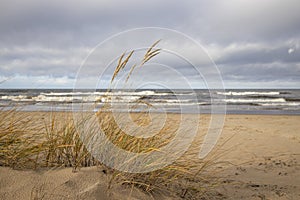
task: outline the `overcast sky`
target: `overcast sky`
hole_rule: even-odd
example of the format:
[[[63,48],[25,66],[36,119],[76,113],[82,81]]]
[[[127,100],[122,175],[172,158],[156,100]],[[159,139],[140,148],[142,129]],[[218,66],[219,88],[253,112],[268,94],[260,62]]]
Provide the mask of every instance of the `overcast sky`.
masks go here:
[[[72,1],[36,1],[0,0],[0,88],[72,88],[79,68],[82,63],[96,45],[113,35],[129,29],[144,27],[159,27],[171,29],[184,33],[200,43],[218,67],[226,88],[300,88],[300,5],[299,0],[200,0],[181,1],[167,0],[163,1],[155,0],[148,1],[134,0],[125,1],[103,0],[98,1],[90,0],[78,2]],[[203,80],[201,80],[192,73],[188,73],[190,66],[186,63],[174,60],[170,66],[184,73],[185,78],[192,81],[192,87],[203,87]],[[160,79],[168,78],[169,83],[174,83],[174,88],[182,87],[173,73],[168,74],[158,73],[154,66],[152,72],[150,67],[146,74],[151,74]],[[120,52],[129,50],[130,46],[116,45]],[[85,81],[95,81],[98,77],[93,76],[93,71]],[[198,53],[186,47],[186,51],[192,52],[196,58]],[[116,51],[116,46],[106,52]],[[151,44],[153,40],[144,42]],[[109,82],[104,77],[104,82]]]

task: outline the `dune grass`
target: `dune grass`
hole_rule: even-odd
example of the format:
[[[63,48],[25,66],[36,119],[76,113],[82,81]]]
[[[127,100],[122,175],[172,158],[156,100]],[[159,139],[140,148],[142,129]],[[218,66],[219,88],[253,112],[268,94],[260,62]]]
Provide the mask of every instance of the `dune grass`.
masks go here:
[[[45,117],[39,115],[34,118],[35,114],[16,110],[10,110],[8,111],[0,111],[0,166],[9,166],[13,168],[28,168],[51,167],[58,167],[62,166],[67,167],[71,167],[75,170],[80,167],[91,166],[97,163],[88,152],[81,141],[73,123],[71,117],[68,113],[44,113],[49,116]]]
[[[36,116],[32,113],[22,112],[16,109],[5,111],[0,111],[0,166],[8,166],[14,168],[34,168],[71,167],[75,172],[82,167],[101,165],[87,150],[80,138],[80,132],[76,129],[71,113],[62,113],[50,112],[45,114],[45,116]],[[206,192],[218,182],[206,177],[205,172],[207,169],[217,165],[214,158],[206,160],[192,160],[182,158],[171,165],[155,171],[141,174],[135,174],[122,172],[102,166],[110,176],[110,180],[108,183],[108,189],[113,188],[115,184],[121,184],[131,187],[137,187],[153,196],[156,192],[168,193],[168,195],[189,199],[197,199],[204,196]],[[112,114],[109,110],[109,97],[107,102],[97,114],[101,128],[111,142],[122,149],[136,153],[156,151],[171,141],[178,127],[168,118],[160,132],[153,137],[149,138],[138,138],[128,135],[119,128]],[[160,53],[160,49],[154,48],[159,42],[158,40],[149,48],[140,63],[133,65],[128,71],[126,83],[136,68],[141,67],[152,58]],[[128,62],[134,51],[131,51],[126,58],[125,53],[121,55],[111,80],[112,85],[120,72],[125,69]],[[149,119],[148,114],[142,112],[134,115],[132,119],[141,126],[147,124],[154,119]],[[138,104],[151,105],[146,102],[135,102]],[[196,153],[193,157],[198,158]],[[108,92],[105,96],[110,96]]]

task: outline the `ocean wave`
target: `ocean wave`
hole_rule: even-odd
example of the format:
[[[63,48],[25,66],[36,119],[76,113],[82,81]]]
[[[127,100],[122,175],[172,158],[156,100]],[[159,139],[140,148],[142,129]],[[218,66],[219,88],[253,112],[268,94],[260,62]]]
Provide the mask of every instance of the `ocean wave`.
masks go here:
[[[9,96],[5,95],[7,96],[1,96],[1,100],[5,100],[18,101],[32,101],[30,96],[22,95],[13,96]]]
[[[52,96],[96,96],[101,95],[120,96],[135,96],[154,95],[171,95],[174,93],[161,93],[150,90],[147,90],[143,91],[135,91],[137,92],[131,91],[114,91],[92,92],[53,92],[45,93],[43,92],[39,95]]]
[[[269,92],[253,92],[249,91],[243,92],[237,92],[229,91],[227,92],[217,92],[217,94],[229,96],[269,96],[280,95],[280,92],[275,91]]]
[[[41,94],[40,92],[40,95],[47,96],[79,96],[94,95],[102,95],[106,93],[104,92],[52,92],[46,93],[42,92]]]
[[[257,105],[264,106],[300,106],[300,103],[294,102],[287,102],[285,103],[260,103]]]
[[[276,102],[284,103],[287,101],[283,98],[277,98],[275,99],[224,99],[225,102],[230,103],[254,103],[267,102],[265,103],[271,102],[269,103]]]

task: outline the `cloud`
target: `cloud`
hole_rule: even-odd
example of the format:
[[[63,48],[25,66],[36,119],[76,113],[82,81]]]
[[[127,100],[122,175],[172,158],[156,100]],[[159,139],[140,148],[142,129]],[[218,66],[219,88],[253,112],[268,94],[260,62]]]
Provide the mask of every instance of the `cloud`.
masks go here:
[[[2,75],[11,76],[15,74],[30,76],[50,75],[55,76],[75,76],[76,73],[81,63],[91,50],[92,49],[77,47],[79,48],[67,48],[61,49],[47,48],[39,46],[16,46],[12,47],[0,48],[0,74]]]
[[[59,77],[45,76],[32,76],[16,75],[12,77],[11,76],[8,80],[6,77],[0,76],[0,80],[5,80],[5,81],[1,83],[1,87],[4,88],[16,88],[14,89],[21,88],[31,88],[35,89],[52,88],[72,88],[74,84],[74,79],[64,76]]]
[[[185,2],[168,0],[164,1],[140,1],[136,0],[124,1],[104,0],[100,1],[92,0],[76,2],[70,0],[60,1],[56,0],[44,2],[33,0],[20,1],[14,0],[1,0],[0,15],[0,73],[3,80],[9,79],[0,85],[2,87],[16,87],[38,85],[40,79],[45,79],[45,85],[51,87],[71,87],[81,64],[92,49],[100,42],[112,35],[131,28],[150,26],[158,26],[174,29],[185,33],[201,44],[207,51],[218,66],[227,86],[269,86],[276,85],[280,88],[283,82],[285,87],[299,85],[300,42],[300,13],[298,9],[298,0],[268,0],[264,1],[256,0],[249,1],[239,0],[217,1],[193,0]],[[166,63],[183,74],[197,86],[202,85],[203,80],[199,80],[189,64],[178,60],[162,56],[159,61]],[[125,41],[107,47],[106,51],[107,57],[116,59],[124,51],[135,47],[135,44],[129,44]],[[200,53],[185,43],[174,43],[169,46],[182,52],[187,57],[197,59]],[[99,68],[105,68],[108,61],[101,57],[102,62],[90,60],[87,74],[92,82],[96,79],[95,75]],[[171,81],[173,77],[167,76],[168,72],[162,72],[156,77],[163,79],[167,77]],[[147,44],[152,42],[146,36],[144,39]],[[154,74],[156,72],[147,69],[147,73]],[[179,84],[174,77],[174,86]],[[32,84],[33,79],[38,84]],[[206,69],[207,75],[210,69]]]
[[[300,62],[300,52],[295,52],[293,47],[292,49],[288,43],[288,42],[283,41],[271,44],[265,43],[232,43],[227,46],[223,46],[213,45],[207,47],[208,51],[212,53],[212,56],[217,64],[223,64],[227,63],[236,64],[248,64],[252,63],[254,64],[259,63],[263,64],[268,63],[278,62],[287,63],[296,63]],[[295,53],[291,55],[290,54],[294,52]]]

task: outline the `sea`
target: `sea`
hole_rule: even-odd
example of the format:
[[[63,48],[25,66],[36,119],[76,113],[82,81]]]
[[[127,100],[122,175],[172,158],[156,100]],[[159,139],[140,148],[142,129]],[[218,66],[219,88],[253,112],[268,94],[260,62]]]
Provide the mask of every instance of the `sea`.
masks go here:
[[[16,108],[23,111],[65,111],[67,112],[87,110],[91,108],[95,111],[110,103],[113,109],[122,112],[130,111],[133,112],[141,112],[150,107],[152,112],[183,113],[205,113],[240,114],[251,114],[300,115],[300,89],[238,89],[216,90],[196,89],[190,90],[178,89],[174,90],[158,89],[120,90],[113,90],[109,91],[105,89],[92,90],[52,89],[0,89],[0,110],[14,109]]]

